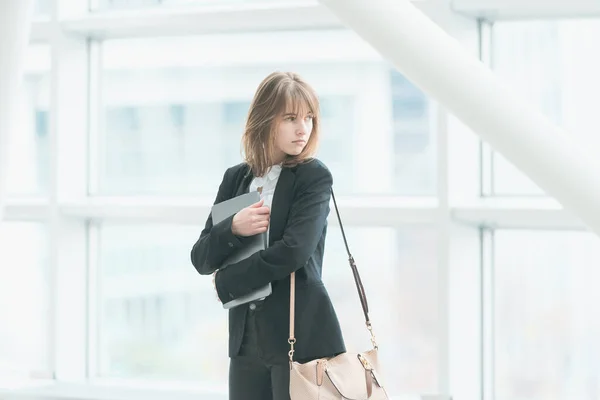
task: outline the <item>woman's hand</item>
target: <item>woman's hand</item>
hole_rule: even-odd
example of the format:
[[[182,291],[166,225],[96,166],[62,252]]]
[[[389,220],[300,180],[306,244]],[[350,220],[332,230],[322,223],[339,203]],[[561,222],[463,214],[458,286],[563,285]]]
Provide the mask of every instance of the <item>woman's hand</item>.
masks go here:
[[[237,236],[247,237],[266,232],[269,225],[270,215],[270,211],[269,207],[263,206],[265,200],[261,199],[260,201],[239,211],[234,217],[232,223],[232,232]]]

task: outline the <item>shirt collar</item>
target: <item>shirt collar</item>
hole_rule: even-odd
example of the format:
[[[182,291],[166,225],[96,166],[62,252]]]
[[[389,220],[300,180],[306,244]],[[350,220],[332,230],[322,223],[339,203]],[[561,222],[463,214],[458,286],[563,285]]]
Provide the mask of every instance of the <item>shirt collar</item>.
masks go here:
[[[279,176],[281,172],[282,168],[282,166],[278,164],[271,167],[270,167],[268,171],[264,176],[260,177],[255,177],[255,182],[261,186],[269,182],[275,181]]]
[[[277,164],[271,167],[266,175],[267,179],[270,181],[272,181],[278,178],[280,174],[282,169],[281,165]]]

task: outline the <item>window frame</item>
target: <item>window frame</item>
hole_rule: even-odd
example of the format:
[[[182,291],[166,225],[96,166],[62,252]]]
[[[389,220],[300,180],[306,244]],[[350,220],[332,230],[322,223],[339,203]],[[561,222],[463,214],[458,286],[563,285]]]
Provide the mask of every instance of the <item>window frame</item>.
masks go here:
[[[213,198],[172,198],[89,196],[88,182],[93,190],[95,172],[86,168],[90,159],[94,162],[99,125],[99,94],[102,83],[99,77],[99,40],[109,38],[142,37],[283,29],[342,29],[341,23],[316,1],[208,8],[204,6],[176,7],[158,10],[113,11],[91,14],[88,4],[79,0],[53,0],[51,17],[35,19],[31,40],[46,40],[52,45],[52,95],[50,124],[52,185],[49,199],[5,198],[4,218],[13,221],[42,221],[48,224],[51,240],[51,327],[48,333],[52,344],[49,351],[55,370],[45,374],[32,374],[49,384],[45,389],[31,389],[28,393],[68,393],[87,396],[99,388],[105,389],[106,398],[136,396],[161,389],[173,399],[190,393],[213,400],[215,395],[207,388],[194,388],[176,383],[155,383],[101,379],[96,377],[97,321],[96,278],[98,270],[95,222],[112,221],[140,222],[203,223]],[[493,198],[493,157],[490,149],[442,107],[436,105],[434,110],[437,139],[437,193],[436,197],[370,196],[339,196],[339,203],[347,225],[397,227],[406,224],[433,224],[438,228],[440,321],[439,393],[449,393],[458,399],[475,398],[493,400],[493,372],[489,356],[492,343],[489,302],[491,257],[493,253],[493,229],[518,227],[540,229],[585,229],[584,225],[550,198]],[[446,28],[484,61],[491,63],[492,20],[478,20],[464,6],[469,0],[454,0],[454,6],[470,18],[450,14]],[[82,105],[85,110],[75,119],[69,109]],[[65,171],[80,171],[73,179],[66,179]],[[72,154],[72,145],[78,149],[75,155],[59,158],[58,154]],[[239,26],[240,15],[251,21]],[[88,382],[75,386],[66,382]],[[330,217],[331,225],[338,223]]]

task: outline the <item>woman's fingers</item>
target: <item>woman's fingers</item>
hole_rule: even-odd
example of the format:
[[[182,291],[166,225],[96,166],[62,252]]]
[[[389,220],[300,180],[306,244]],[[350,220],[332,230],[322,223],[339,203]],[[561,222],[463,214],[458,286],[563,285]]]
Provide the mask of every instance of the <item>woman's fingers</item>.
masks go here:
[[[266,232],[268,228],[269,224],[269,222],[267,221],[262,221],[254,224],[253,229],[255,233],[256,234]]]
[[[256,215],[266,215],[270,214],[270,208],[268,207],[259,207],[254,210]]]

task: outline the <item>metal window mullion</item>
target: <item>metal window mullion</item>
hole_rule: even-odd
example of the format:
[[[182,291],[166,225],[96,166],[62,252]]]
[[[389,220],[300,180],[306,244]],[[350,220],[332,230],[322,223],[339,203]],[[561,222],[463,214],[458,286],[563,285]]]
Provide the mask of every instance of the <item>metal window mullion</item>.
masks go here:
[[[482,331],[483,335],[482,348],[482,377],[483,381],[482,390],[482,400],[495,400],[495,328],[494,302],[495,298],[494,293],[495,288],[494,283],[494,231],[487,229],[481,229],[482,245],[482,292],[483,305],[482,310]]]

